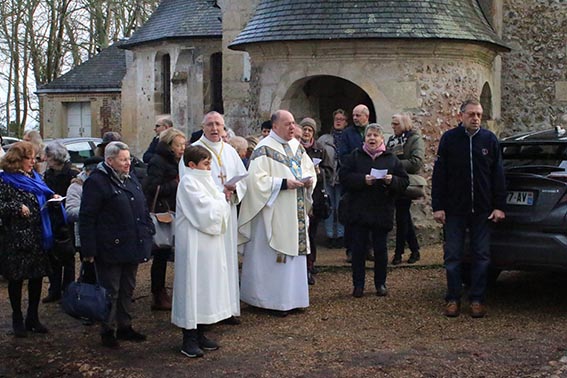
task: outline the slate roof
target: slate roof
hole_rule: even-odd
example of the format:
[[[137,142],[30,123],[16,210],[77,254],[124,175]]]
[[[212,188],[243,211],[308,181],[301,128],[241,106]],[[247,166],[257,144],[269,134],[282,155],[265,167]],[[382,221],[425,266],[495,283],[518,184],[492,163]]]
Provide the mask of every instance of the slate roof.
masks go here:
[[[171,39],[202,38],[222,38],[222,29],[221,12],[220,8],[214,6],[215,1],[207,0],[163,0],[145,24],[136,31],[120,48],[129,48],[141,44]]]
[[[261,0],[254,15],[243,30],[229,46],[233,50],[244,50],[246,44],[266,42],[347,39],[445,39],[474,41],[490,44],[501,50],[509,50],[490,26],[476,0],[432,0],[418,1],[402,0],[380,1],[356,0],[352,1],[336,0]]]
[[[125,51],[118,48],[121,42],[116,42],[93,57],[72,69],[63,75],[38,89],[36,93],[97,92],[120,92],[123,79],[126,73],[126,68]]]

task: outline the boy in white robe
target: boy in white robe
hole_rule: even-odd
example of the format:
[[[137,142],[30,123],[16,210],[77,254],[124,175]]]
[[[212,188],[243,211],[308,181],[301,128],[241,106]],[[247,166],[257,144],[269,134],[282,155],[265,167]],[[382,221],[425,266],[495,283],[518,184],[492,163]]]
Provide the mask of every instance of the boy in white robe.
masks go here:
[[[183,329],[183,344],[181,352],[188,357],[203,357],[203,350],[215,350],[219,347],[217,343],[205,337],[203,325],[216,323],[232,315],[229,291],[229,275],[223,235],[226,231],[230,214],[230,207],[224,194],[217,190],[211,175],[211,153],[202,146],[190,146],[185,150],[183,160],[188,168],[180,181],[177,192],[177,206],[175,230],[175,269],[172,310],[172,323]]]

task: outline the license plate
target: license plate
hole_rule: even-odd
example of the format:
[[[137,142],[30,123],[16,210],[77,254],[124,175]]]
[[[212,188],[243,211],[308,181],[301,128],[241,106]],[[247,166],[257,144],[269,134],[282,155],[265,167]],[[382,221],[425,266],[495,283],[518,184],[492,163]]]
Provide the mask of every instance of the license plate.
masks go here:
[[[508,191],[507,194],[506,203],[512,205],[524,205],[529,206],[533,205],[534,201],[534,193],[527,191]]]

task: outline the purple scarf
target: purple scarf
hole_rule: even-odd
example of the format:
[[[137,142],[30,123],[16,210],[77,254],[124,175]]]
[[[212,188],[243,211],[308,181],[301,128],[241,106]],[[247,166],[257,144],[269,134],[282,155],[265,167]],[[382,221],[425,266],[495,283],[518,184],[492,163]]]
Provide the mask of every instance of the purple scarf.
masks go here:
[[[35,195],[39,204],[42,223],[42,245],[44,250],[48,250],[52,248],[53,244],[53,235],[49,215],[48,208],[44,206],[48,198],[52,197],[54,193],[42,180],[38,173],[32,170],[33,178],[19,172],[10,173],[6,172],[0,172],[0,180],[4,181],[7,184],[19,190],[31,193]]]
[[[374,160],[382,154],[386,149],[384,142],[382,142],[382,144],[378,146],[378,148],[372,151],[366,143],[363,144],[363,150]]]

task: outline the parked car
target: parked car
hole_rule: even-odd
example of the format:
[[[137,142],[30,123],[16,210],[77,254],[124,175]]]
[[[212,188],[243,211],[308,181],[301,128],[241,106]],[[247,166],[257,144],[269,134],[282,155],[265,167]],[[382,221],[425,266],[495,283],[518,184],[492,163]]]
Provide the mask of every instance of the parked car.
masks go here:
[[[567,131],[559,127],[555,129],[524,133],[500,140],[506,179],[507,194],[505,211],[506,217],[504,221],[493,225],[490,248],[491,252],[491,267],[489,273],[489,281],[495,281],[502,270],[530,270],[567,271]]]
[[[97,145],[102,142],[102,138],[86,137],[77,137],[73,138],[65,138],[55,139],[63,144],[67,149],[69,153],[72,163],[78,168],[82,168],[84,161],[88,158],[94,156]],[[53,140],[44,140],[45,144]]]
[[[3,136],[2,137],[2,147],[5,151],[8,149],[10,145],[19,141],[21,141],[21,139],[15,137]]]

